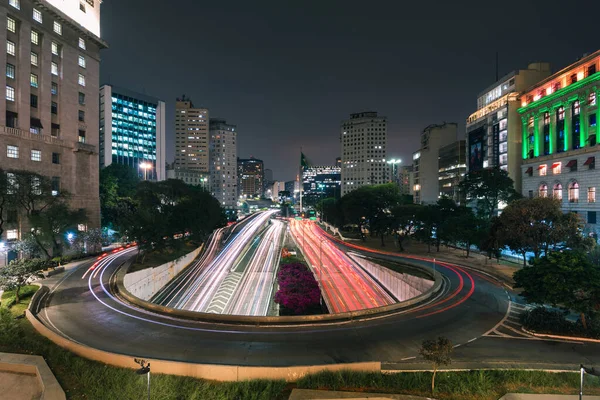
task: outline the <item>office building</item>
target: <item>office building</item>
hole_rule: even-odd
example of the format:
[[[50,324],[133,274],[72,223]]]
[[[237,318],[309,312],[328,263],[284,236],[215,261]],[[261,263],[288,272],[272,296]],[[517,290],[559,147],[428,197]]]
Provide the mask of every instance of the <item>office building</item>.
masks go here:
[[[466,130],[467,148],[469,156],[467,166],[469,171],[476,171],[486,168],[498,167],[506,171],[515,183],[515,189],[520,191],[521,183],[520,169],[521,163],[521,120],[517,110],[520,106],[518,98],[520,93],[550,75],[550,67],[548,63],[535,63],[529,65],[527,69],[514,71],[503,77],[479,94],[477,102],[477,111],[470,115],[466,123]]]
[[[342,165],[342,161],[341,157],[336,157],[335,166],[341,169]]]
[[[342,164],[341,171],[341,192],[342,196],[362,186],[386,183],[387,166],[386,161],[387,117],[379,116],[377,112],[363,112],[351,114],[349,119],[342,122],[340,137],[342,154],[341,159]]]
[[[413,169],[412,165],[408,166],[396,166],[392,165],[391,167],[392,178],[392,182],[396,184],[399,188],[399,193],[402,195],[412,195],[414,182],[413,181]]]
[[[275,202],[287,201],[289,196],[281,196],[285,191],[285,182],[276,181],[266,190],[265,197]]]
[[[464,204],[464,196],[459,189],[459,184],[466,173],[466,140],[459,140],[451,144],[444,146],[439,149],[439,171],[438,175],[439,189],[439,195],[449,197],[459,204]]]
[[[444,123],[440,125],[434,124],[427,126],[421,133],[420,138],[421,148],[413,154],[414,188],[413,186],[415,204],[429,204],[436,203],[439,197],[439,153],[440,149],[457,141],[457,131],[458,127],[457,123]]]
[[[298,180],[294,180],[290,181],[286,181],[285,184],[285,191],[289,192],[290,194],[290,199],[292,202],[292,204],[297,204],[295,203],[299,200],[300,184]]]
[[[79,229],[100,228],[99,179],[98,157],[99,145],[99,104],[98,100],[100,51],[108,46],[100,37],[100,1],[70,2],[56,0],[38,1],[26,0],[14,1],[2,1],[0,8],[0,19],[3,23],[0,32],[0,40],[4,47],[0,55],[0,61],[6,72],[0,75],[0,88],[5,88],[0,99],[0,166],[6,170],[26,170],[50,177],[55,191],[69,191],[71,209],[86,209],[88,221]],[[25,217],[13,225],[6,225],[0,241],[21,239],[21,233],[27,229]]]
[[[137,170],[140,178],[155,181],[161,181],[166,179],[166,127],[165,122],[166,114],[165,103],[155,98],[111,85],[103,85],[100,89],[100,168],[105,167],[115,163],[127,165]]]
[[[191,100],[184,96],[176,100],[175,121],[175,168],[178,169],[209,173],[209,111],[205,108],[195,108]]]
[[[175,168],[173,164],[167,166],[166,173],[166,179],[176,179],[180,180],[189,185],[195,186],[199,186],[206,191],[210,191],[210,176],[208,173],[200,172],[193,170],[186,170]]]
[[[237,126],[228,124],[224,119],[210,118],[210,162],[211,190],[212,194],[221,204],[226,209],[234,210],[237,206],[238,165],[237,160]]]
[[[600,156],[600,149],[597,145],[597,118],[600,113],[599,92],[600,72],[600,50],[583,58],[543,80],[528,90],[520,97],[521,105],[518,111],[522,119],[521,136],[522,140],[521,157],[524,163],[521,167],[522,177],[522,194],[527,197],[552,197],[561,201],[563,210],[578,213],[585,224],[585,233],[598,237],[597,217],[599,208],[595,193],[600,186],[600,175],[596,171],[596,161]]]
[[[341,168],[334,166],[311,166],[303,169],[302,173],[303,191],[303,207],[313,207],[317,205],[320,200],[329,197],[340,198],[341,184]]]
[[[263,196],[264,188],[264,165],[262,160],[256,159],[253,156],[248,159],[237,159],[238,173],[238,195],[240,199],[245,199],[260,198]]]

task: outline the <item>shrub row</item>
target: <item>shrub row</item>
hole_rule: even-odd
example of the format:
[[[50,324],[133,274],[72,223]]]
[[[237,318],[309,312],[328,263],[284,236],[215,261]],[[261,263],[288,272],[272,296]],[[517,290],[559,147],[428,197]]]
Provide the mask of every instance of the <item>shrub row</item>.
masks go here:
[[[287,264],[281,266],[277,276],[279,288],[275,296],[275,302],[296,315],[302,315],[312,308],[318,307],[320,302],[320,290],[318,284],[313,275],[306,265],[298,262]]]
[[[527,311],[521,315],[521,322],[526,329],[540,333],[544,333],[560,335],[589,337],[590,338],[600,338],[600,318],[593,318],[586,318],[587,330],[579,319],[575,322],[567,320],[567,316],[566,312],[548,309],[544,307],[538,307]]]

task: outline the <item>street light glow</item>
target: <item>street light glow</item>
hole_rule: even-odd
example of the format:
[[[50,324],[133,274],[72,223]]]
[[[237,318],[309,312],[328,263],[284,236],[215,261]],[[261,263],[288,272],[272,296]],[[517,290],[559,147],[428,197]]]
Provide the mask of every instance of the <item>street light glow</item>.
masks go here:
[[[151,169],[152,168],[152,164],[144,162],[139,164],[139,167],[145,170],[147,169]]]

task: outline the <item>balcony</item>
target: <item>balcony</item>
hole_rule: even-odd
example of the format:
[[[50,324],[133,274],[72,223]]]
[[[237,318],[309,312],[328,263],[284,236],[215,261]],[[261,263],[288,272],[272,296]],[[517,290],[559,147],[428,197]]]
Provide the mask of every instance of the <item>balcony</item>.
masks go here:
[[[20,129],[0,126],[0,135],[16,137],[27,140],[31,140],[55,145],[64,146],[64,141],[53,136],[42,134],[37,134],[26,131]]]
[[[90,154],[94,154],[96,151],[96,147],[93,145],[81,142],[75,142],[74,145],[74,152],[85,152]]]

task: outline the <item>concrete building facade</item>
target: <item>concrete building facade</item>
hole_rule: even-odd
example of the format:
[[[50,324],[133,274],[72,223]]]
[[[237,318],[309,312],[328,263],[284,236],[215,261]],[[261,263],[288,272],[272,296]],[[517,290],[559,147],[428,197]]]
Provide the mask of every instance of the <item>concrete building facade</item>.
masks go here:
[[[248,159],[237,159],[238,173],[238,195],[240,199],[246,199],[259,198],[263,196],[264,188],[264,165],[263,161],[252,157]]]
[[[599,231],[597,217],[600,208],[597,201],[596,192],[600,186],[600,175],[596,171],[596,161],[600,155],[600,149],[597,145],[597,119],[600,114],[600,104],[598,100],[600,93],[600,51],[596,51],[541,81],[523,93],[520,99],[521,132],[522,144],[521,152],[522,194],[528,197],[552,197],[560,200],[563,210],[578,213],[585,226],[585,233],[597,237]]]
[[[444,123],[440,125],[434,124],[427,127],[421,132],[420,139],[421,146],[419,150],[413,153],[413,161],[414,183],[413,190],[415,203],[420,204],[429,204],[436,203],[440,196],[439,185],[439,153],[440,149],[457,141],[458,123]]]
[[[210,176],[208,173],[200,172],[194,170],[190,170],[176,169],[173,165],[169,165],[166,170],[166,179],[177,179],[182,181],[189,185],[202,187],[205,191],[210,191]]]
[[[469,157],[467,164],[468,171],[476,171],[486,168],[498,167],[506,171],[515,183],[515,188],[518,192],[521,187],[521,137],[520,133],[521,123],[518,108],[520,107],[519,98],[520,93],[550,75],[550,65],[546,63],[535,63],[529,65],[527,69],[514,71],[506,75],[479,94],[477,102],[477,111],[469,116],[466,123],[466,130],[467,148]]]
[[[100,224],[98,143],[99,107],[98,99],[100,50],[108,46],[100,37],[100,1],[86,1],[82,5],[86,12],[81,11],[79,2],[19,0],[2,2],[0,6],[0,41],[6,45],[0,55],[0,64],[4,66],[6,72],[0,75],[0,165],[3,169],[26,170],[50,177],[57,191],[68,191],[71,195],[70,206],[75,209],[85,209],[88,217],[87,228],[98,228]],[[19,239],[22,233],[12,228],[5,232],[0,240]]]
[[[439,191],[440,196],[445,196],[450,198],[459,204],[463,204],[465,200],[458,187],[460,182],[466,173],[466,140],[459,140],[451,144],[441,147],[439,151],[439,169],[438,173]]]
[[[350,119],[342,121],[340,134],[341,150],[341,192],[342,196],[362,186],[381,184],[386,182],[387,169],[386,158],[387,128],[387,117],[379,116],[377,112],[363,112],[350,114]]]
[[[320,200],[329,197],[340,198],[341,184],[341,167],[331,166],[311,166],[303,169],[302,173],[303,193],[303,206],[316,206]]]
[[[237,150],[237,127],[226,122],[222,119],[211,118],[210,121],[210,181],[211,193],[221,204],[224,208],[233,210],[237,207],[238,175]]]
[[[166,179],[166,111],[165,102],[149,96],[111,85],[103,85],[100,89],[100,168],[105,167],[115,163],[127,165],[137,170],[141,179],[161,181]]]
[[[195,108],[191,100],[184,96],[176,100],[175,121],[175,159],[174,163],[176,169],[188,170],[209,173],[209,111],[205,108]]]

